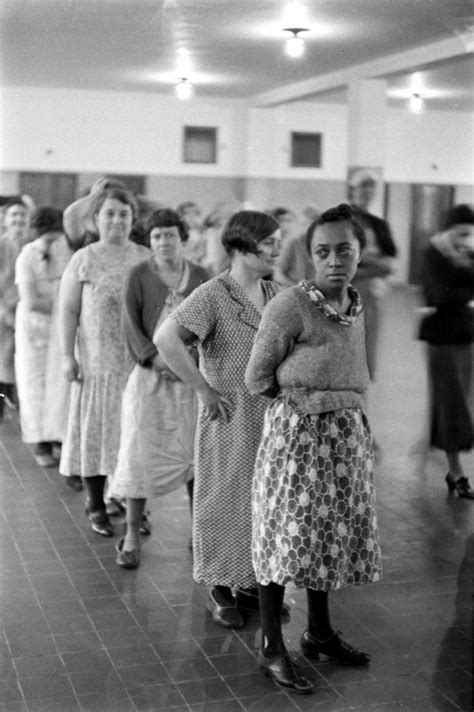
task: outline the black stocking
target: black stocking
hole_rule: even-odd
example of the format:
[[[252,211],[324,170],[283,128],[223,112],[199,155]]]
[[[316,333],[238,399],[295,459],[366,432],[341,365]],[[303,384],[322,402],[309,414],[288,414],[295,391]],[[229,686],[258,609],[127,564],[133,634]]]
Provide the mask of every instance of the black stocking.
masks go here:
[[[260,611],[262,630],[262,649],[266,657],[274,657],[284,651],[285,647],[282,634],[281,617],[281,611],[286,587],[271,583],[266,586],[259,584]]]
[[[88,496],[90,512],[106,511],[103,496],[106,478],[105,476],[98,475],[92,477],[84,478],[84,482]]]
[[[310,633],[320,641],[325,641],[332,636],[333,630],[331,626],[328,603],[328,592],[324,591],[318,591],[308,588],[307,589],[308,617],[308,628]]]
[[[194,479],[192,479],[186,483],[186,486],[190,503],[191,514],[193,510],[193,506],[194,486]]]

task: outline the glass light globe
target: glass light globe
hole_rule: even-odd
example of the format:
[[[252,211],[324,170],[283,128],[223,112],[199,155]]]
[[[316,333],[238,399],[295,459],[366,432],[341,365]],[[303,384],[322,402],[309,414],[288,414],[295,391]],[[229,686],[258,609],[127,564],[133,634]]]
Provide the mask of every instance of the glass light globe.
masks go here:
[[[295,35],[286,39],[285,46],[285,50],[287,55],[293,58],[298,58],[302,56],[304,52],[305,46],[304,39]]]
[[[193,94],[193,88],[192,84],[185,79],[183,79],[176,85],[175,90],[177,98],[181,100],[187,100],[191,98]]]

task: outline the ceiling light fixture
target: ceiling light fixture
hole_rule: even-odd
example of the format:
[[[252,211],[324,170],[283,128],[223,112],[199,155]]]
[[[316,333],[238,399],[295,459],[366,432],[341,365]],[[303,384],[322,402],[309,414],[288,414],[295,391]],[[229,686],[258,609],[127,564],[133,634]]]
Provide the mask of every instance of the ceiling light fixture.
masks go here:
[[[177,98],[181,100],[187,100],[191,98],[193,94],[194,88],[187,78],[184,77],[179,79],[179,82],[175,85],[175,90]]]
[[[292,33],[292,36],[286,39],[285,46],[285,51],[288,56],[294,58],[298,58],[302,56],[304,52],[305,48],[305,43],[303,38],[299,37],[299,33],[309,31],[309,28],[297,27],[284,28],[283,31]]]
[[[418,114],[422,112],[424,108],[424,101],[422,97],[419,93],[412,93],[409,99],[408,104],[409,110],[413,113]]]

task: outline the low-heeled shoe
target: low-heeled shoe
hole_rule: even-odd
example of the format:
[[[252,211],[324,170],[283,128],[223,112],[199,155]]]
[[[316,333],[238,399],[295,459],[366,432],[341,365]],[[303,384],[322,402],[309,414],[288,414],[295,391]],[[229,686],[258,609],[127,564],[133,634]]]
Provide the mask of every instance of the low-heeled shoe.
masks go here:
[[[300,641],[300,646],[303,653],[306,657],[314,659],[319,659],[319,654],[321,653],[331,658],[341,665],[356,666],[362,666],[367,665],[370,661],[370,655],[361,651],[356,649],[342,639],[339,631],[334,633],[330,638],[325,641],[319,641],[307,630],[302,635]]]
[[[258,662],[260,668],[277,686],[299,694],[309,694],[313,692],[314,687],[313,683],[302,675],[297,665],[291,659],[289,655],[286,651],[277,656],[270,658],[265,657],[262,650],[259,651]]]
[[[82,479],[79,475],[74,475],[70,476],[66,476],[65,479],[66,484],[72,489],[77,492],[82,491],[84,487]]]
[[[469,481],[467,477],[463,476],[455,480],[449,472],[445,478],[448,488],[450,492],[455,492],[458,496],[470,499],[474,499],[474,490],[470,486]]]
[[[236,604],[235,600],[225,605],[219,604],[214,595],[213,589],[208,594],[207,608],[211,613],[215,623],[223,627],[236,629],[243,628],[245,624],[244,619]]]
[[[98,511],[96,512],[89,512],[88,515],[92,530],[96,533],[102,536],[107,537],[113,537],[114,531],[105,511]]]
[[[124,539],[125,538],[121,538],[117,543],[115,548],[117,552],[116,562],[119,567],[126,569],[137,569],[140,564],[140,549],[135,549],[131,551],[123,551]]]

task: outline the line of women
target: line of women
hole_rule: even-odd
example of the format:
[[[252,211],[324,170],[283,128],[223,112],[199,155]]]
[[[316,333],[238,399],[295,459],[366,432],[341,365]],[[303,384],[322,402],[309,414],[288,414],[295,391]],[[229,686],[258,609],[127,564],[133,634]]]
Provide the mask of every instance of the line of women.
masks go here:
[[[271,278],[280,250],[281,235],[277,220],[263,212],[245,210],[232,215],[223,232],[222,243],[230,259],[230,269],[211,279],[205,270],[182,257],[188,231],[178,215],[169,209],[154,212],[146,225],[152,251],[129,240],[136,211],[134,198],[117,186],[97,195],[93,213],[99,241],[78,251],[68,263],[61,283],[60,318],[64,372],[70,384],[69,414],[60,467],[62,475],[83,478],[87,492],[87,511],[93,531],[105,537],[114,535],[104,498],[108,479],[108,497],[126,501],[126,532],[117,544],[117,565],[132,570],[141,565],[141,534],[147,533],[145,510],[147,501],[187,484],[193,512],[193,577],[207,588],[207,608],[217,626],[242,628],[254,610],[260,609],[263,635],[257,663],[276,685],[300,694],[310,694],[314,687],[287,652],[281,622],[290,611],[283,598],[287,584],[307,589],[308,619],[299,644],[304,655],[317,660],[322,653],[341,665],[368,665],[371,656],[347,643],[332,626],[329,610],[329,591],[379,580],[381,569],[373,477],[373,442],[363,399],[369,380],[366,360],[363,304],[352,284],[365,244],[365,234],[352,208],[344,204],[323,213],[309,227],[306,238],[316,277],[282,291]]]

